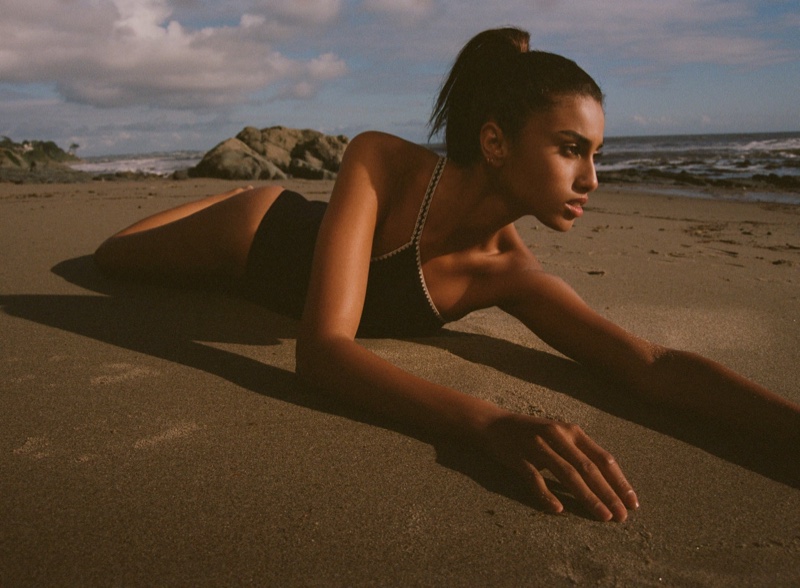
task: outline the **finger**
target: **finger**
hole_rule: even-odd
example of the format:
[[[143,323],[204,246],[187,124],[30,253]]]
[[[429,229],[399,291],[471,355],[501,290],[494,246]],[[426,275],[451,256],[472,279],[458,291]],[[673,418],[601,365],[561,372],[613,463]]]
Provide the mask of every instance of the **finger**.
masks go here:
[[[539,450],[540,467],[548,469],[597,520],[608,521],[619,516],[618,521],[626,520],[627,512],[617,496],[611,500],[612,506],[615,500],[618,506],[613,512],[589,485],[586,478],[602,477],[594,464],[573,445],[560,448],[563,453],[569,456],[569,460],[562,456],[557,449],[543,443]],[[572,461],[581,464],[581,472],[573,465]],[[594,485],[602,487],[602,483],[594,481]],[[613,493],[609,486],[605,483],[607,490]]]
[[[581,430],[575,441],[558,438],[553,439],[554,448],[574,469],[577,475],[590,491],[591,495],[585,494],[586,505],[590,503],[592,496],[601,501],[609,515],[605,516],[604,509],[592,504],[590,509],[598,516],[604,516],[603,520],[612,519],[621,522],[627,519],[627,508],[621,499],[622,497],[611,483],[607,477],[614,468],[609,460],[613,463],[620,476],[624,477],[611,456],[601,448],[592,442]],[[589,455],[581,450],[581,445],[589,450]],[[603,457],[598,466],[599,455]]]
[[[569,426],[565,429],[559,429],[551,439],[555,451],[566,459],[575,469],[580,477],[611,512],[613,519],[620,522],[626,520],[628,506],[635,508],[638,503],[636,496],[613,457],[595,442],[578,426]],[[623,498],[628,501],[623,503]],[[596,509],[598,513],[602,509]]]
[[[549,490],[543,477],[536,467],[527,462],[523,462],[522,467],[523,476],[531,487],[532,486],[534,494],[542,508],[554,514],[562,513],[563,509],[563,505]]]
[[[637,509],[639,506],[638,498],[634,490],[625,477],[620,467],[613,456],[596,443],[591,437],[585,436],[579,443],[579,447],[599,468],[606,479],[628,509]]]

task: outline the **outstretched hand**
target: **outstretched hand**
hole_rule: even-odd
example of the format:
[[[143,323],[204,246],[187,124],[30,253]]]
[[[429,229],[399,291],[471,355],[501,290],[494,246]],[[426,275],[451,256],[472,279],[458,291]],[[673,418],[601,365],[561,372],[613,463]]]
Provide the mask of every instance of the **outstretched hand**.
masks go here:
[[[583,506],[597,519],[603,521],[625,521],[628,509],[638,509],[638,498],[613,457],[589,437],[578,425],[513,413],[506,413],[492,421],[484,432],[483,439],[485,447],[493,457],[522,476],[530,486],[543,508],[554,513],[563,512],[563,505],[547,487],[540,470],[549,470]]]

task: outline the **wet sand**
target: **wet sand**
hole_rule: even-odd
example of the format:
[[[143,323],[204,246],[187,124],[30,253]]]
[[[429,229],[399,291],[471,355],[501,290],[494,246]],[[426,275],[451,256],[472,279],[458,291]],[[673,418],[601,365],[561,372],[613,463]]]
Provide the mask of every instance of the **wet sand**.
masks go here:
[[[0,586],[304,585],[791,586],[800,584],[800,484],[798,447],[775,448],[623,397],[550,349],[499,310],[477,312],[428,340],[364,340],[365,346],[412,372],[513,409],[575,421],[617,457],[643,504],[623,525],[593,522],[568,497],[565,515],[544,515],[511,476],[464,448],[346,407],[300,385],[293,376],[295,323],[237,299],[218,294],[109,283],[99,277],[88,256],[107,235],[147,214],[234,185],[220,180],[151,180],[60,185],[0,184],[0,395]],[[599,190],[573,232],[559,235],[525,219],[517,226],[547,269],[565,278],[596,310],[650,340],[708,355],[795,401],[800,401],[798,357],[800,342],[800,207],[657,196],[612,186]],[[313,197],[327,197],[329,182],[293,182],[290,186]]]

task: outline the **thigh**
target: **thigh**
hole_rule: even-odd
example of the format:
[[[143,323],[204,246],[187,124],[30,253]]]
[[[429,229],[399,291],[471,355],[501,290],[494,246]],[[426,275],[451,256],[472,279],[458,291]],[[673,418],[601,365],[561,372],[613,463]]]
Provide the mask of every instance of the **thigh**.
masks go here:
[[[279,187],[266,187],[245,191],[169,223],[140,232],[114,237],[102,245],[95,255],[99,265],[108,274],[122,277],[172,283],[216,282],[220,280],[235,280],[243,276],[254,235],[264,215],[283,189]]]

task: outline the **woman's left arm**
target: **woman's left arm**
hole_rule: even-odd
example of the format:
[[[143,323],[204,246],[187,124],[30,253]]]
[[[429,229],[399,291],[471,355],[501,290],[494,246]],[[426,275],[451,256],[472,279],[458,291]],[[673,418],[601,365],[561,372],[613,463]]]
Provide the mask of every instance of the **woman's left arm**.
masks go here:
[[[787,441],[800,441],[800,406],[776,394],[711,360],[694,353],[671,349],[650,343],[629,333],[595,312],[563,280],[532,267],[517,273],[506,290],[507,296],[501,307],[520,320],[549,345],[582,364],[622,384],[629,390],[647,399],[676,407],[756,435]]]

